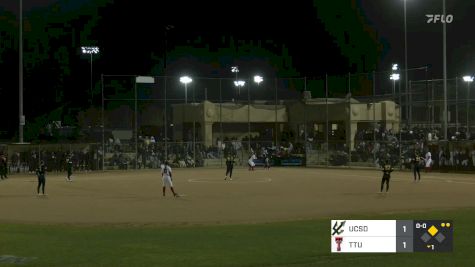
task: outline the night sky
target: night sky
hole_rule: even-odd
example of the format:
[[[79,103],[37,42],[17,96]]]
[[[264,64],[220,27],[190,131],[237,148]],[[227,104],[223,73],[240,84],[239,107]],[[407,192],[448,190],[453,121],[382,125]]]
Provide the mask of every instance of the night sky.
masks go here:
[[[25,80],[25,115],[29,119],[46,114],[55,106],[66,105],[79,109],[86,107],[88,94],[76,93],[89,87],[89,59],[80,54],[80,45],[98,45],[102,53],[94,59],[94,79],[99,81],[101,74],[128,74],[163,75],[165,36],[164,26],[174,25],[167,33],[167,75],[179,75],[185,71],[192,75],[206,77],[233,77],[228,68],[236,64],[240,66],[243,75],[250,74],[258,69],[267,77],[320,77],[326,73],[330,75],[388,70],[393,62],[404,64],[403,0],[315,1],[201,1],[166,1],[56,0],[24,0]],[[427,24],[425,14],[441,13],[443,0],[407,0],[408,48],[408,67],[429,66],[431,78],[442,78],[442,24]],[[16,114],[18,107],[18,1],[0,0],[0,104],[2,114]],[[454,21],[447,26],[448,77],[475,73],[475,41],[471,29],[475,22],[475,1],[447,0],[447,14],[454,15]],[[17,116],[4,116],[0,128],[3,138],[13,136],[17,128]],[[274,55],[270,59],[268,54],[254,53],[258,47]]]

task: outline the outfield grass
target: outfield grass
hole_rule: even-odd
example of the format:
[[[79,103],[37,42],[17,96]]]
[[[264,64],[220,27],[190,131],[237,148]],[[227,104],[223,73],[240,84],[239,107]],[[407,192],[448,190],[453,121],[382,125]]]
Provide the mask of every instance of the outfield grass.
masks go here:
[[[175,227],[135,226],[81,226],[4,224],[0,225],[0,255],[13,255],[21,257],[37,257],[27,264],[20,266],[474,266],[475,258],[475,237],[473,231],[475,219],[475,209],[462,209],[462,210],[371,216],[345,216],[345,219],[454,219],[454,253],[364,254],[330,254],[329,219],[322,220],[243,225],[186,226]],[[1,263],[0,266],[15,266]]]

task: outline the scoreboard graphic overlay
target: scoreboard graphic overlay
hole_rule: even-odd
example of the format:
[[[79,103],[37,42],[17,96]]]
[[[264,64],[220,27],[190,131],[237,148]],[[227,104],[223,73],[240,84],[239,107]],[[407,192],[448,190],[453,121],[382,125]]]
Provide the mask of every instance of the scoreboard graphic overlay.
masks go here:
[[[453,252],[453,232],[454,226],[452,220],[331,220],[330,230],[331,236],[331,253],[371,253],[375,252],[384,253],[417,252]]]

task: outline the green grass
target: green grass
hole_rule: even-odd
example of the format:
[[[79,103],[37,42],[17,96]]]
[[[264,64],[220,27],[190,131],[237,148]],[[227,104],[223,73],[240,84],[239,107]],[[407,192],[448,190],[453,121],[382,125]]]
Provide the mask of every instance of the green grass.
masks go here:
[[[345,219],[454,219],[454,253],[365,254],[330,254],[329,220],[302,221],[247,225],[236,225],[165,227],[85,226],[4,224],[0,225],[0,255],[13,255],[21,257],[37,257],[24,266],[241,266],[399,266],[474,266],[475,258],[475,238],[474,234],[475,209],[377,216],[346,216]],[[1,263],[0,266],[15,266]]]

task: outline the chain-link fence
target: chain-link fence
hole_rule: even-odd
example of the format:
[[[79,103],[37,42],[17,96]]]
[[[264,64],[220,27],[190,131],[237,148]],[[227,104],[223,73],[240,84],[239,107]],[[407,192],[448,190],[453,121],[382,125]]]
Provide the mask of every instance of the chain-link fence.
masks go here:
[[[95,129],[95,144],[89,145],[86,154],[94,152],[87,160],[78,160],[77,168],[89,169],[131,169],[158,168],[167,159],[174,167],[223,166],[228,155],[235,156],[239,165],[246,166],[250,157],[255,154],[257,165],[263,164],[265,157],[269,157],[271,164],[287,166],[378,166],[383,161],[389,161],[394,165],[406,167],[416,151],[420,156],[431,152],[434,159],[440,160],[439,151],[443,151],[445,166],[461,169],[455,162],[465,162],[468,168],[475,168],[473,138],[469,133],[475,130],[471,125],[475,118],[475,106],[469,84],[458,78],[448,80],[447,97],[444,97],[443,80],[428,80],[427,67],[407,70],[408,84],[404,83],[406,71],[399,71],[399,79],[389,79],[393,71],[306,78],[273,78],[257,83],[251,78],[193,78],[189,83],[180,83],[180,77],[144,77],[133,75],[102,75],[102,109],[85,117],[89,126]],[[13,168],[31,170],[33,153],[46,158],[50,156],[41,154],[49,150],[62,154],[72,150],[85,150],[67,145],[52,146],[47,148],[35,145],[23,146],[7,146],[7,151]],[[442,142],[443,106],[446,100],[448,107],[448,142]],[[443,166],[436,161],[434,167]],[[453,159],[445,162],[451,155]]]
[[[250,156],[255,153],[259,163],[269,154],[274,164],[303,165],[322,165],[377,166],[384,159],[401,166],[413,156],[415,148],[421,154],[428,150],[427,143],[441,139],[442,116],[444,99],[440,80],[428,80],[427,67],[407,70],[408,84],[404,83],[406,71],[400,71],[400,79],[389,79],[393,71],[310,78],[271,79],[255,84],[252,79],[225,78],[221,79],[195,78],[188,84],[181,83],[178,77],[152,77],[151,83],[142,83],[133,76],[103,76],[104,105],[105,166],[115,166],[109,159],[120,153],[130,158],[133,168],[141,168],[150,156],[158,163],[149,166],[159,166],[166,158],[178,166],[222,166],[227,153],[236,154],[241,165],[246,165]],[[469,122],[469,94],[460,94],[459,79],[449,79],[448,84],[448,126],[451,140],[469,139],[468,134],[459,132],[460,122],[464,117]],[[461,96],[465,96],[466,109],[460,108]],[[236,80],[244,80],[244,84],[236,87]],[[460,115],[465,109],[467,116]]]
[[[5,155],[7,162],[7,171],[10,173],[34,173],[42,161],[48,167],[48,171],[53,172],[65,172],[68,160],[72,161],[74,170],[79,171],[89,171],[102,170],[102,143],[93,143],[91,144],[17,144],[1,145],[0,154]]]

